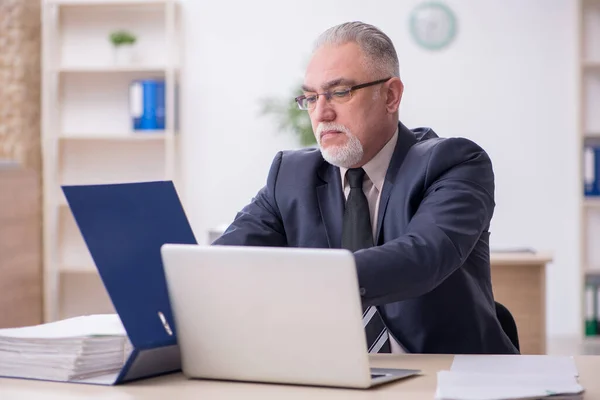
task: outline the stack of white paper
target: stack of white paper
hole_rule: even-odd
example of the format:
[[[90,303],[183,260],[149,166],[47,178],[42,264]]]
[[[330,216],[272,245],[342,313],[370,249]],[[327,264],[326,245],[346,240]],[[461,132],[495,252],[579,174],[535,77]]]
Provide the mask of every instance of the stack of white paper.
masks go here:
[[[436,399],[445,400],[488,400],[525,399],[549,397],[553,399],[574,399],[581,398],[584,390],[577,380],[578,373],[572,357],[540,356],[495,355],[487,356],[478,355],[472,356],[460,356],[455,357],[450,371],[442,371],[438,372]]]
[[[72,381],[86,379],[117,372],[122,368],[132,350],[128,337],[118,315],[109,314],[78,317],[51,323],[28,327],[4,329],[0,329],[0,376],[63,381]]]

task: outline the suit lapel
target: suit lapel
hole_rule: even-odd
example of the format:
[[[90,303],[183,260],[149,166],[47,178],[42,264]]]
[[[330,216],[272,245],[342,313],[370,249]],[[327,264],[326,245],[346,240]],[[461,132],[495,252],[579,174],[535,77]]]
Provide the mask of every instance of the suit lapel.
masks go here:
[[[326,231],[328,242],[330,248],[341,248],[341,237],[344,207],[345,207],[344,196],[342,191],[340,174],[339,169],[324,161],[318,175],[322,181],[317,187],[317,194],[320,211]]]
[[[397,174],[410,148],[416,143],[416,139],[413,133],[405,126],[399,122],[398,138],[386,175],[380,198],[379,209],[377,219],[377,233],[375,243],[379,244],[383,220],[387,207],[388,201],[396,180]]]

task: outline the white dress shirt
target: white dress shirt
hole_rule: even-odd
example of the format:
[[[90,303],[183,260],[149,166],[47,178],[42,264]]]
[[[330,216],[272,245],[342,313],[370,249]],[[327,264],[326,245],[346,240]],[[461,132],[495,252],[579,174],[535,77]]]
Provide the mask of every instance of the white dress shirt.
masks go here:
[[[377,217],[379,208],[380,198],[388,167],[394,152],[398,137],[398,129],[392,137],[378,153],[367,163],[362,167],[365,171],[365,175],[363,183],[363,191],[366,195],[369,207],[373,238],[376,239],[377,225]],[[341,167],[340,171],[343,190],[346,200],[349,194],[350,188],[345,176],[347,169]],[[390,341],[392,353],[406,353],[402,348],[390,335]]]

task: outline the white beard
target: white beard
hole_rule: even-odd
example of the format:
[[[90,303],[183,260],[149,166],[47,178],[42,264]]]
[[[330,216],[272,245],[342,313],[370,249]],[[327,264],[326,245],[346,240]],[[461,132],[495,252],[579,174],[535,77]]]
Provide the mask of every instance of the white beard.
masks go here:
[[[349,168],[359,163],[363,156],[364,152],[362,145],[358,138],[351,133],[349,129],[342,125],[333,123],[320,123],[317,128],[317,131],[315,135],[324,159],[331,164],[340,167]],[[321,132],[328,130],[335,130],[343,133],[347,138],[346,144],[341,145],[330,145],[325,148],[321,145]]]

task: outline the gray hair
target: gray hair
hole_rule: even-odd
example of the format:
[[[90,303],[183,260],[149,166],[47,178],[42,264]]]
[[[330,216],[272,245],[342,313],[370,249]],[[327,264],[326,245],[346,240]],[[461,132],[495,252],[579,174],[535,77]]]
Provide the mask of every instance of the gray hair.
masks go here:
[[[317,39],[314,45],[314,50],[324,45],[342,45],[346,43],[353,42],[357,43],[365,54],[369,65],[375,72],[389,76],[399,77],[399,61],[393,44],[390,38],[379,29],[374,26],[358,21],[341,24],[330,28],[321,34]]]

